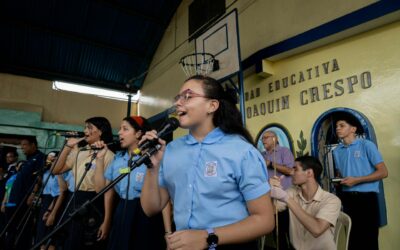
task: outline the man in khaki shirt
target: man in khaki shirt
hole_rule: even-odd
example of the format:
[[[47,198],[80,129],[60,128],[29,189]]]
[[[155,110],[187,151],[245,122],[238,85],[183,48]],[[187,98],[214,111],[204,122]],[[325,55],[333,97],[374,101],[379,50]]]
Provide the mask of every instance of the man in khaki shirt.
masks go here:
[[[282,189],[279,177],[274,177],[270,179],[271,187],[271,197],[279,200],[276,207],[280,211],[289,208],[290,220],[289,226],[290,240],[295,249],[300,250],[310,250],[314,249],[335,250],[336,246],[334,239],[334,228],[340,212],[341,202],[335,195],[325,191],[318,185],[317,178],[321,175],[322,169],[322,165],[316,158],[309,156],[303,156],[296,159],[292,180],[294,186],[286,191]]]

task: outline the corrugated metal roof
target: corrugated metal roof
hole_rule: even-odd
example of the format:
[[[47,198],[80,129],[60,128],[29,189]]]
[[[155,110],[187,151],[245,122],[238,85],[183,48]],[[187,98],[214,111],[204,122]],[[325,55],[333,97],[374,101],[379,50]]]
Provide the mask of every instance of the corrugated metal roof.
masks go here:
[[[82,83],[116,89],[125,90],[127,83],[147,70],[158,45],[167,27],[181,0],[45,0],[1,0],[0,5],[0,71],[52,80],[61,80]],[[132,81],[132,88],[137,91],[142,85],[145,77]]]

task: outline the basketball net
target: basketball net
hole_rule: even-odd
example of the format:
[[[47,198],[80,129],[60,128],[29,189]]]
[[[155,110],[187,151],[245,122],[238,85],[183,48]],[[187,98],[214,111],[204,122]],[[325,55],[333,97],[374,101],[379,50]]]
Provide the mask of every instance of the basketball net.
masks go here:
[[[215,59],[214,55],[213,55],[209,53],[195,53],[184,56],[180,59],[179,63],[187,77],[190,77],[194,75],[202,75],[206,76],[207,75],[213,71]]]

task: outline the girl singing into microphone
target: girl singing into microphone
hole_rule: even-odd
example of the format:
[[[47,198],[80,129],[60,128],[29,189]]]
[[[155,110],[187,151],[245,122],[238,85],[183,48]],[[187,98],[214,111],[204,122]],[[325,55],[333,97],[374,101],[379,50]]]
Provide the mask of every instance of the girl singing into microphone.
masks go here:
[[[130,173],[126,176],[105,194],[105,217],[103,223],[99,229],[98,236],[100,240],[105,239],[109,232],[112,223],[111,233],[108,245],[108,249],[116,249],[123,250],[134,249],[138,250],[143,249],[165,249],[163,220],[161,212],[154,217],[150,218],[145,215],[140,204],[140,196],[146,170],[146,166],[143,164],[130,171],[129,164],[140,157],[134,155],[133,151],[138,148],[138,143],[143,134],[150,129],[150,126],[145,118],[138,116],[125,117],[121,124],[119,132],[120,145],[125,151],[117,153],[113,161],[105,171],[104,175],[97,175],[97,180],[100,184],[102,180],[106,186],[113,180],[122,174]],[[116,193],[120,198],[115,212],[112,219],[114,200]],[[166,226],[170,225],[169,221]],[[166,219],[170,218],[166,215]]]
[[[171,198],[174,209],[174,219],[177,231],[166,237],[169,249],[216,249],[253,249],[257,249],[256,238],[271,232],[274,226],[273,208],[269,194],[269,187],[265,163],[262,156],[252,144],[252,139],[248,131],[243,127],[240,114],[236,106],[236,95],[226,90],[213,78],[202,76],[194,76],[186,80],[175,100],[180,127],[189,129],[189,134],[173,141],[167,147],[162,139],[158,140],[162,147],[151,159],[154,167],[147,170],[141,198],[142,206],[147,215],[151,215],[159,212]],[[142,140],[155,139],[157,134],[153,131],[146,133]]]
[[[74,199],[68,209],[71,212],[78,208],[85,202],[93,198],[102,187],[95,180],[95,172],[99,165],[102,171],[107,167],[114,157],[114,153],[107,149],[100,154],[97,150],[92,150],[90,146],[97,142],[110,143],[113,139],[111,126],[108,120],[103,117],[93,117],[85,121],[85,130],[84,128],[85,137],[79,139],[73,138],[68,139],[67,143],[59,155],[59,159],[53,170],[53,174],[60,174],[71,170],[75,188],[71,189],[76,193]],[[89,206],[89,211],[83,216],[73,220],[67,226],[67,230],[68,235],[65,244],[64,249],[68,250],[87,249],[100,249],[105,248],[105,242],[101,241],[97,241],[97,231],[102,221],[104,208],[103,199],[97,199],[95,203]],[[87,145],[82,148],[78,148],[78,143],[83,143]],[[77,185],[82,181],[81,185]]]

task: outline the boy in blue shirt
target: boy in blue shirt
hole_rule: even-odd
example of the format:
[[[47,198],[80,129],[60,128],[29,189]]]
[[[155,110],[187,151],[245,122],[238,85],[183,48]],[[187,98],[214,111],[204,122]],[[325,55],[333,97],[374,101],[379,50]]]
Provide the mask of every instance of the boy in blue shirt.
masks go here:
[[[351,217],[352,221],[352,225],[349,243],[349,249],[379,249],[378,241],[379,227],[379,218],[377,194],[379,193],[379,180],[388,177],[388,172],[381,155],[377,149],[376,145],[369,140],[356,138],[357,128],[359,123],[354,117],[347,113],[343,113],[336,121],[336,133],[341,142],[333,152],[336,167],[342,178],[341,183],[343,192],[338,196],[342,199],[343,211]]]

